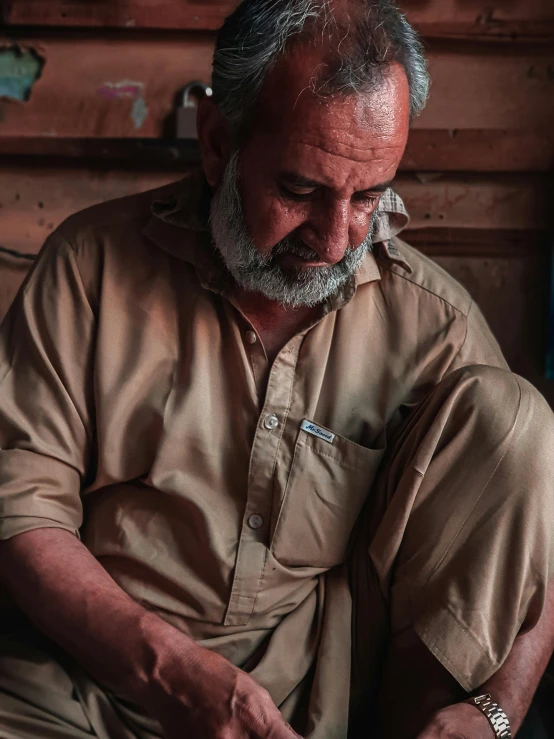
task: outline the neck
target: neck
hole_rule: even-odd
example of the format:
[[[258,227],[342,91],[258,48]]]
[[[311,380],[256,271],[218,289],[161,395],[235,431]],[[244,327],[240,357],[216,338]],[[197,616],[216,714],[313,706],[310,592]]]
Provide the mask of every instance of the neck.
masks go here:
[[[258,293],[251,293],[237,286],[235,294],[238,304],[245,317],[250,321],[259,334],[269,357],[274,358],[290,339],[305,328],[321,314],[321,306],[309,307],[291,308],[270,300]]]

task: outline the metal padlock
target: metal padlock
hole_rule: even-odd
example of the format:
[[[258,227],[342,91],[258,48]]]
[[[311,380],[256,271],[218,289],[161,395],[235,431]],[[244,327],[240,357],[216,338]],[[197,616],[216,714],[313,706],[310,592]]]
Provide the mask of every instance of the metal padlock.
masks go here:
[[[207,85],[199,81],[193,81],[184,88],[182,95],[182,101],[181,105],[177,110],[177,139],[197,139],[197,125],[196,121],[198,101],[205,96],[212,96],[212,89]]]

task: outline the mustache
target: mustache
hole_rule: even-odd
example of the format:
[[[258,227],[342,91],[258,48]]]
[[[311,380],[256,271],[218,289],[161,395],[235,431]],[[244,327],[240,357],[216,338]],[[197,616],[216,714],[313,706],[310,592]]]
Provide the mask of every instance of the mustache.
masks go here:
[[[283,256],[292,255],[297,256],[307,261],[314,262],[320,260],[320,255],[301,241],[298,237],[289,236],[281,241],[273,248],[268,261],[274,262]],[[350,245],[345,254],[345,258],[352,252],[356,252],[356,248]]]

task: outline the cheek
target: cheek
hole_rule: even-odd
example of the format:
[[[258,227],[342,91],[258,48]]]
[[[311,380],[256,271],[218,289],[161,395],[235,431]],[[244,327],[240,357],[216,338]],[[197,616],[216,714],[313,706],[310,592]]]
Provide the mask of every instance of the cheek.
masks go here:
[[[287,207],[278,199],[268,194],[258,194],[258,197],[244,198],[244,213],[246,226],[250,234],[261,253],[269,253],[275,245],[301,227],[305,220],[305,215],[299,210]]]
[[[367,236],[368,235],[372,219],[377,206],[374,211],[368,212],[357,212],[353,214],[350,224],[350,242],[351,246],[356,247],[360,246]]]

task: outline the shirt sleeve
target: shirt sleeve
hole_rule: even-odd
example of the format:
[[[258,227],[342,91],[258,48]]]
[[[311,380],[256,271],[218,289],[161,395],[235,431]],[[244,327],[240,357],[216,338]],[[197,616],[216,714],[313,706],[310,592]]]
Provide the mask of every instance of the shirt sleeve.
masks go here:
[[[509,370],[508,366],[497,341],[491,331],[482,313],[476,304],[472,303],[466,319],[466,332],[464,340],[459,350],[445,373],[445,375],[465,366],[476,365],[487,365]]]
[[[94,355],[95,317],[86,296],[73,249],[58,230],[48,239],[15,299],[0,329],[0,541],[31,530],[41,528],[62,528],[77,535],[82,522],[81,485],[87,471],[92,448],[94,396],[92,378]]]

